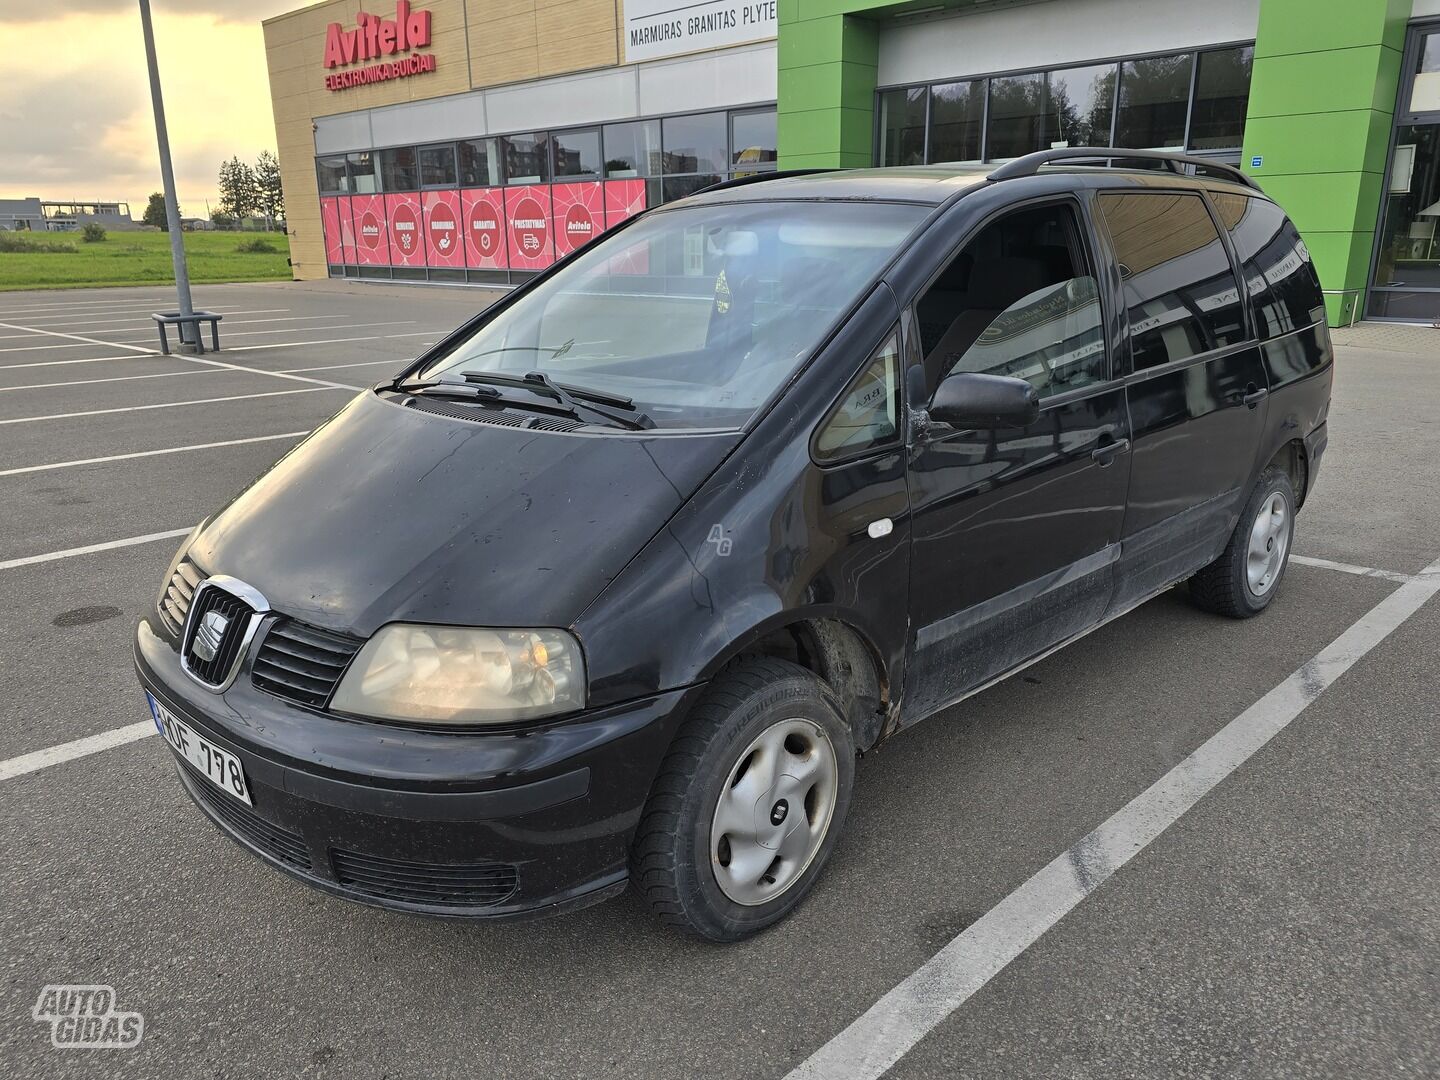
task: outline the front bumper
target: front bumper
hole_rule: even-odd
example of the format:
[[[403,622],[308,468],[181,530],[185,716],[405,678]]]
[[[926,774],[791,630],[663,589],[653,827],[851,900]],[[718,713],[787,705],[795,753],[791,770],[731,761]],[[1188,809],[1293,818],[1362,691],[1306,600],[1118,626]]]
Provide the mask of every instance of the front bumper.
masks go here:
[[[601,900],[625,888],[628,845],[671,735],[698,688],[674,691],[515,732],[444,732],[346,720],[304,708],[257,690],[249,683],[248,660],[239,679],[222,695],[206,691],[181,670],[175,646],[146,619],[137,626],[135,657],[139,681],[160,703],[202,735],[240,758],[251,792],[253,809],[226,794],[177,757],[185,791],[220,829],[266,862],[327,892],[382,907],[435,915],[498,918],[548,913]]]

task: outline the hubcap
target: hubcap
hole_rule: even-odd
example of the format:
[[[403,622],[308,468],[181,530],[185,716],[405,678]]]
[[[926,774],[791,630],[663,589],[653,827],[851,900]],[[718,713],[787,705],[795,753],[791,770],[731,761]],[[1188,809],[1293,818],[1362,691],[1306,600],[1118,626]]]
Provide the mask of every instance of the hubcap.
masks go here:
[[[838,771],[834,747],[824,729],[810,720],[795,718],[778,722],[760,733],[737,759],[720,794],[712,821],[710,844],[712,865],[717,883],[727,898],[746,906],[761,905],[779,896],[802,877],[825,838],[834,812]]]
[[[1273,588],[1284,565],[1289,541],[1289,514],[1287,501],[1282,493],[1274,491],[1263,504],[1252,526],[1247,553],[1246,569],[1249,588],[1253,595],[1263,596]]]

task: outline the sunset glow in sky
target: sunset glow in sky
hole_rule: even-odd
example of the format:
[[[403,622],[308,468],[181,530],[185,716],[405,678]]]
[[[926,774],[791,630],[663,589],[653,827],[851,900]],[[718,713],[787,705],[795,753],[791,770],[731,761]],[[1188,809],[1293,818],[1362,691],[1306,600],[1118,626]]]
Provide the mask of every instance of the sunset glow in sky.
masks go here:
[[[49,200],[127,200],[138,220],[149,193],[161,187],[138,4],[133,0],[0,0],[0,32],[13,45],[6,79],[0,82],[0,198],[34,196]],[[263,149],[276,150],[260,20],[304,5],[305,0],[151,0],[179,199],[184,216],[204,216],[206,199],[216,205],[216,176],[220,162],[235,154],[250,162]]]

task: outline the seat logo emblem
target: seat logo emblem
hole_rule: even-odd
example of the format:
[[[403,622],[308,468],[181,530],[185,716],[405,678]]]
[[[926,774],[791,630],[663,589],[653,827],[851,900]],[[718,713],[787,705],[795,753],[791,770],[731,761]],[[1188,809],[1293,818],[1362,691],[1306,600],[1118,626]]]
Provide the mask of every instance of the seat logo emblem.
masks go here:
[[[192,643],[192,652],[203,661],[212,661],[216,656],[230,621],[226,616],[217,611],[212,610],[203,616]]]

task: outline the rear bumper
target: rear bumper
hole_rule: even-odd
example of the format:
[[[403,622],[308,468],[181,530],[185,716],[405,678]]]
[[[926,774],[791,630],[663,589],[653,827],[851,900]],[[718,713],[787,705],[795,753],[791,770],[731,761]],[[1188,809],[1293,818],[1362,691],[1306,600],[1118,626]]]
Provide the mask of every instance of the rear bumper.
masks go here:
[[[241,759],[254,807],[227,795],[184,761],[176,761],[186,793],[221,831],[274,867],[329,893],[372,905],[430,915],[495,918],[539,915],[597,902],[625,888],[628,845],[670,738],[696,688],[676,691],[519,732],[481,734],[422,731],[344,720],[293,705],[254,689],[245,673],[225,694],[208,693],[182,672],[172,644],[144,620],[137,629],[135,656],[140,682],[161,704],[204,736]]]

